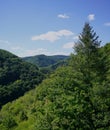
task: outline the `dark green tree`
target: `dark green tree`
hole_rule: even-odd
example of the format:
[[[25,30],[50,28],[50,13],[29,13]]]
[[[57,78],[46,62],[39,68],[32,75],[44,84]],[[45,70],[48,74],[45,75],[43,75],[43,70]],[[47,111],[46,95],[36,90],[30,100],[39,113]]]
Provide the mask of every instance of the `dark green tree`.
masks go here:
[[[98,40],[99,36],[97,36],[95,32],[91,26],[90,27],[89,23],[85,23],[84,27],[81,34],[80,34],[78,42],[76,43],[74,48],[76,55],[72,57],[74,57],[74,59],[72,59],[74,63],[77,68],[78,72],[80,70],[83,74],[85,78],[85,82],[89,84],[91,83],[88,81],[92,81],[93,77],[98,73],[99,67],[99,55],[98,51],[100,46],[101,41]]]
[[[87,95],[86,99],[85,100],[82,96],[83,101],[86,102],[85,108],[85,111],[81,114],[85,115],[88,119],[88,123],[90,124],[90,128],[93,129],[97,130],[100,129],[109,129],[110,127],[110,122],[109,124],[110,117],[109,119],[110,114],[109,109],[110,103],[109,105],[110,97],[110,89],[109,78],[110,70],[109,68],[110,64],[109,55],[110,53],[109,48],[109,44],[105,45],[104,47],[100,48],[100,44],[101,42],[97,39],[99,38],[96,34],[92,28],[89,24],[90,23],[85,23],[85,25],[82,32],[79,37],[79,39],[74,48],[76,54],[72,56],[72,60],[73,68],[74,69],[78,72],[82,73],[83,75],[83,79],[82,79],[84,82],[82,90],[79,89],[79,94],[83,89],[86,96]],[[89,112],[86,108],[88,105],[89,107]]]
[[[91,94],[91,92],[94,87],[94,85],[98,83],[100,75],[99,77],[98,75],[100,70],[99,63],[100,62],[101,62],[99,55],[99,49],[101,41],[98,40],[99,37],[97,35],[93,29],[90,25],[89,23],[85,23],[84,27],[81,34],[80,33],[79,39],[76,43],[74,47],[75,54],[73,56],[72,54],[71,63],[73,67],[73,69],[77,72],[76,75],[77,79],[79,78],[77,75],[78,72],[82,74],[82,84],[79,85],[78,89],[79,93],[78,98],[79,102],[83,102],[80,104],[84,105],[84,108],[82,109],[82,113],[79,113],[82,115],[80,119],[78,120],[81,121],[81,120],[87,123],[85,124],[83,124],[94,130],[96,129],[95,119],[94,117],[96,110],[96,106],[94,106],[94,102],[92,99],[94,95]],[[83,95],[81,98],[81,94],[83,90]]]
[[[85,23],[83,30],[79,37],[79,40],[76,44],[75,48],[74,48],[76,52],[76,53],[80,53],[79,52],[86,55],[86,56],[90,57],[90,53],[91,54],[97,50],[97,48],[101,47],[100,46],[100,42],[102,41],[98,41],[99,36],[97,36],[93,29],[89,24],[90,23]]]

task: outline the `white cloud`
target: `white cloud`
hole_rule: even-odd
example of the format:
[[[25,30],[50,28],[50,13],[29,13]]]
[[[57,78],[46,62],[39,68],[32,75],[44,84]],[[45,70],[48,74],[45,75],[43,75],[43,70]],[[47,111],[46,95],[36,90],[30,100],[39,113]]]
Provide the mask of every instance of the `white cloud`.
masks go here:
[[[103,25],[107,26],[110,26],[110,22],[108,22]]]
[[[74,33],[69,30],[67,30],[63,29],[65,30],[61,30],[54,32],[56,31],[50,31],[44,34],[39,35],[35,36],[32,37],[32,40],[49,40],[47,41],[53,42],[60,39],[62,36],[66,36],[65,37],[73,35]]]
[[[50,31],[51,32],[47,32],[47,33],[35,36],[32,37],[32,40],[47,40],[51,42],[53,42],[59,39],[59,37],[58,37],[56,32]]]
[[[47,49],[42,48],[32,49],[26,49],[19,46],[17,46],[9,48],[11,49],[11,53],[12,51],[13,53],[18,55],[20,57],[24,57],[37,55],[42,54],[48,54],[48,53]]]
[[[59,14],[57,17],[59,18],[66,19],[70,18],[68,15],[64,14]]]
[[[49,56],[52,55],[69,55],[69,53],[58,51],[55,52],[51,51],[53,52],[46,50],[48,49],[40,48],[39,48],[37,49],[24,50],[23,49],[19,55],[21,57],[33,56],[42,54],[49,55]]]
[[[95,20],[95,14],[89,14],[88,16],[88,20],[91,21]]]
[[[55,51],[50,51],[46,49],[42,48],[37,48],[39,49],[30,49],[24,50],[26,49],[22,50],[24,49],[20,50],[19,51],[19,55],[17,56],[21,57],[25,57],[38,55],[42,54],[50,56],[53,55],[70,55],[70,52],[66,52],[57,50],[58,51],[53,50]]]
[[[26,49],[19,46],[12,46],[14,47],[10,47],[10,52],[11,52],[16,55],[20,57],[25,57],[38,55],[42,54],[50,56],[53,55],[70,55],[70,52],[65,52],[62,50],[50,50],[50,51],[44,48],[30,49]]]
[[[74,47],[75,43],[74,42],[71,42],[64,44],[63,48],[65,49],[69,49]]]

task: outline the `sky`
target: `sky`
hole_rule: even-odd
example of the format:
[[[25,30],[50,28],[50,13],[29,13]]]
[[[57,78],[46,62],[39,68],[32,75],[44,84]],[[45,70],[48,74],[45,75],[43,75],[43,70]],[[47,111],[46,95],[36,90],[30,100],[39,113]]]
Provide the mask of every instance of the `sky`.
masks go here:
[[[110,0],[0,0],[0,49],[3,49],[13,53],[14,54],[20,57],[32,56],[41,54],[50,55],[69,55],[74,52],[73,48],[75,43],[78,41],[78,37],[82,31],[82,30],[84,26],[85,22],[89,22],[93,29],[97,34],[99,37],[99,42],[101,39],[101,45],[105,45],[106,43],[110,42]]]

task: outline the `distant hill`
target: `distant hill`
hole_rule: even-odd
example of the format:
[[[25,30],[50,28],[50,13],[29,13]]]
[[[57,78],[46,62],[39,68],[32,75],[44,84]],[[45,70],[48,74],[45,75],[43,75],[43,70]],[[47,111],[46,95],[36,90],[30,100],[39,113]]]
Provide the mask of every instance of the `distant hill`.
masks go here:
[[[0,49],[0,107],[4,104],[17,98],[22,95],[27,91],[33,88],[34,88],[35,85],[39,84],[42,80],[44,76],[43,75],[40,71],[38,67],[32,64],[25,62],[20,58],[7,51],[3,50]]]
[[[23,60],[36,65],[40,67],[47,67],[51,65],[53,65],[61,61],[65,60],[69,58],[69,56],[59,55],[50,56],[42,55],[35,55],[37,56],[26,57],[22,58]]]
[[[61,60],[54,64],[50,65],[46,67],[40,67],[41,72],[45,74],[49,75],[54,72],[54,71],[60,67],[68,66],[68,59],[64,60]]]

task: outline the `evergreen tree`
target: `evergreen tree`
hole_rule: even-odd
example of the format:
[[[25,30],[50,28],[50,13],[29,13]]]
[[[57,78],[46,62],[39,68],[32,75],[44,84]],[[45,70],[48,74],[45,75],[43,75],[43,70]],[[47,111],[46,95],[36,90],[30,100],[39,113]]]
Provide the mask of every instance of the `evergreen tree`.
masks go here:
[[[92,28],[89,24],[90,23],[85,23],[84,27],[81,34],[80,34],[78,42],[76,43],[74,48],[75,52],[78,55],[73,57],[75,57],[75,60],[73,61],[76,61],[78,66],[80,67],[76,69],[80,70],[82,72],[85,78],[85,82],[89,84],[91,83],[89,82],[93,80],[91,79],[96,75],[97,75],[99,68],[99,55],[98,51],[100,46],[101,41],[98,41],[99,35],[98,37]]]
[[[79,119],[84,121],[84,120],[88,122],[87,125],[89,125],[90,128],[94,130],[96,129],[95,119],[96,119],[94,115],[97,113],[96,110],[96,106],[94,105],[94,101],[92,99],[94,95],[92,94],[92,90],[97,83],[98,83],[100,75],[99,77],[98,75],[100,71],[99,64],[100,60],[99,53],[100,41],[97,39],[99,38],[96,34],[92,28],[89,24],[90,23],[85,23],[84,27],[81,34],[80,34],[78,42],[76,43],[74,48],[75,52],[75,55],[72,56],[72,63],[73,69],[82,74],[82,80],[83,84],[80,84],[79,88],[79,101],[84,100],[82,101],[86,104],[84,108],[83,109],[82,118]],[[83,92],[83,96],[81,97],[80,98],[81,94],[82,90]],[[78,79],[79,77],[77,76],[77,72],[76,75]],[[86,119],[88,120],[85,120]]]
[[[77,54],[78,53],[80,52],[80,53],[84,54],[89,57],[90,55],[91,54],[97,50],[98,47],[99,49],[100,43],[102,41],[98,41],[99,36],[96,35],[96,34],[92,28],[89,24],[90,23],[85,23],[83,30],[79,37],[79,40],[76,44],[75,48],[74,48]]]

